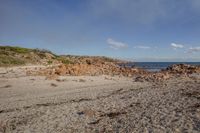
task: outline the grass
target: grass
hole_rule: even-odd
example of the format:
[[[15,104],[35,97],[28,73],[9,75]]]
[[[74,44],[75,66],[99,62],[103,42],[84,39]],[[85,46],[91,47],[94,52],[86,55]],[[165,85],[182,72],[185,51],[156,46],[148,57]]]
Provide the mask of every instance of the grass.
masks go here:
[[[31,51],[31,49],[19,47],[15,46],[17,47],[5,46],[0,46],[0,50],[3,51],[10,51],[18,53],[27,53]]]
[[[23,60],[8,56],[0,55],[0,66],[5,66],[18,65],[22,65],[26,63],[23,61]]]
[[[106,61],[107,62],[114,62],[115,60],[111,58],[103,56],[102,55],[102,59]]]
[[[73,62],[69,60],[64,57],[57,57],[57,60],[61,61],[63,64],[73,64]]]
[[[14,46],[0,46],[0,66],[19,65],[23,65],[27,63],[40,63],[40,59],[44,59],[48,65],[52,64],[55,60],[63,63],[64,64],[71,64],[80,63],[80,61],[84,61],[84,58],[91,58],[94,63],[99,61],[100,60],[104,62],[114,62],[117,60],[108,57],[96,56],[84,56],[66,55],[57,55],[48,50],[44,49],[33,49],[25,48]],[[86,60],[87,65],[88,64],[91,64],[91,62]],[[51,59],[50,59],[48,54],[50,54]]]
[[[26,63],[35,63],[41,59],[46,59],[46,53],[48,53],[54,55],[53,53],[47,50],[43,49],[33,49],[25,48],[14,46],[0,46],[0,66],[20,65],[24,65]],[[50,60],[47,60],[48,65],[49,64],[51,64],[54,62]],[[39,59],[38,57],[39,55]]]
[[[51,54],[56,57],[58,56],[52,52],[51,51],[46,49],[41,49],[37,48],[32,50],[34,51],[32,52],[39,53],[43,56],[46,54],[44,53],[48,53]]]

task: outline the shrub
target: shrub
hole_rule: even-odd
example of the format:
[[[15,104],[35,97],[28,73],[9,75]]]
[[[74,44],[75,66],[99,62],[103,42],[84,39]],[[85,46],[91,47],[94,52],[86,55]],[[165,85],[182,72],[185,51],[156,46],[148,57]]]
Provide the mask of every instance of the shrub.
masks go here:
[[[102,59],[106,61],[107,62],[114,62],[115,60],[111,58],[103,56]]]
[[[56,59],[60,61],[64,64],[73,64],[73,62],[63,57],[59,57]]]
[[[50,64],[54,63],[50,60],[46,63]]]
[[[34,52],[41,53],[47,53],[51,54],[55,56],[58,56],[52,52],[51,51],[46,49],[41,49],[37,48],[33,50]]]
[[[17,47],[16,45],[16,47],[6,46],[1,46],[0,48],[2,52],[2,50],[6,51],[10,51],[18,53],[27,53],[31,51],[30,49],[26,48]]]
[[[15,58],[7,56],[4,56],[0,55],[0,66],[4,66],[15,65],[22,65],[26,63],[22,60]]]

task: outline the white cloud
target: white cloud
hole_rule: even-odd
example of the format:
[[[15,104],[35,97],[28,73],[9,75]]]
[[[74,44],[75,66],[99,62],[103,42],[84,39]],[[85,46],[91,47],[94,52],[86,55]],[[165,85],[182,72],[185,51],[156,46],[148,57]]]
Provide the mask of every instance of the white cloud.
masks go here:
[[[175,49],[179,48],[183,48],[184,46],[181,44],[171,43],[171,46]]]
[[[136,46],[133,48],[145,49],[150,49],[150,47],[148,46]]]
[[[188,52],[191,53],[200,52],[200,47],[193,47],[189,48]]]
[[[117,50],[119,49],[123,49],[128,47],[128,45],[122,42],[119,42],[114,40],[110,38],[108,38],[107,41],[108,45],[109,43],[110,48]]]

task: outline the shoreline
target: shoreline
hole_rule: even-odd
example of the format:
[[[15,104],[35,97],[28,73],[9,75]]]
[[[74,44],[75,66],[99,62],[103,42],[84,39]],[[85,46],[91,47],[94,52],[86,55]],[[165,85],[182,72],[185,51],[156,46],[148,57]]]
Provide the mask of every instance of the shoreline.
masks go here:
[[[151,72],[159,72],[167,68],[168,67],[170,67],[172,65],[185,64],[189,65],[200,66],[200,62],[129,62],[131,63],[122,64],[119,66],[125,67],[129,67],[129,68],[133,67],[138,68]],[[125,66],[122,66],[123,65]]]

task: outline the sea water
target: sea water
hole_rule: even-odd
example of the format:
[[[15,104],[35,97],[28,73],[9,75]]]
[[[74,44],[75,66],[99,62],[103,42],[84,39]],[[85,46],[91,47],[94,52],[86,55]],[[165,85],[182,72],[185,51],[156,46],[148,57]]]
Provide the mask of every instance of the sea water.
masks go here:
[[[165,69],[169,66],[173,65],[174,64],[183,64],[196,65],[200,65],[200,62],[135,62],[131,63],[125,64],[126,67],[135,67],[144,69],[150,71],[159,71],[163,69]],[[124,67],[124,64],[123,65]]]

